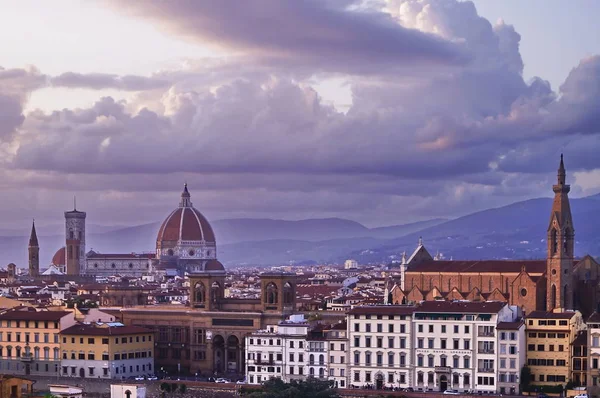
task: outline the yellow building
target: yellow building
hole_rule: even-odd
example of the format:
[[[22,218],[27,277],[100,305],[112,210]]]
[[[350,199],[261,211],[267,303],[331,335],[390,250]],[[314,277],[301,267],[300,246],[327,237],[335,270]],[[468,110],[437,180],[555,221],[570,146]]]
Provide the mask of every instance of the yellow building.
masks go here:
[[[0,373],[9,374],[55,376],[59,370],[60,360],[60,331],[75,324],[73,312],[53,311],[41,311],[31,307],[24,306],[15,308],[0,314]]]
[[[542,311],[532,311],[526,318],[527,360],[527,364],[531,372],[531,382],[535,385],[549,385],[566,384],[571,379],[571,347],[578,334],[585,326],[580,312],[576,311],[550,312]]]
[[[154,336],[152,330],[135,326],[125,326],[119,323],[86,323],[73,326],[61,332],[61,357],[62,376],[71,376],[91,378],[121,379],[136,376],[150,375],[154,373]]]

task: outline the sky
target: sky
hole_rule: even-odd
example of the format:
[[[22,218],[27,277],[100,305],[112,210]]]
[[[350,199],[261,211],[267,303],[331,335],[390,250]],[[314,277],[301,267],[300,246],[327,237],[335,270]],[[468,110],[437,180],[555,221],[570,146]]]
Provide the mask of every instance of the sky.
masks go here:
[[[4,4],[0,19],[0,213],[1,228],[28,232],[33,217],[39,225],[58,225],[77,195],[78,208],[88,212],[88,223],[125,226],[160,221],[177,205],[183,184],[187,181],[194,205],[210,219],[246,217],[290,219],[343,217],[372,226],[399,224],[437,217],[453,217],[530,198],[551,195],[560,155],[563,151],[573,198],[600,193],[600,54],[600,27],[592,18],[600,13],[600,2],[593,0],[562,1],[348,0],[149,1],[141,2],[59,0],[55,2],[24,0]]]

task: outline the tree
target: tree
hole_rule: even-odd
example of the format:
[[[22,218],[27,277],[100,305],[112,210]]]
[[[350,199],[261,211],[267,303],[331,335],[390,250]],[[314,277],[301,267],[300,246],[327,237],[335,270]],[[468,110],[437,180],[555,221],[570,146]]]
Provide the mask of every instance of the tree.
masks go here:
[[[183,394],[186,392],[187,388],[186,384],[180,384],[179,387],[179,392]]]
[[[521,391],[524,392],[529,391],[531,379],[531,371],[529,367],[528,366],[524,366],[521,370],[520,379],[520,383]]]
[[[293,380],[289,383],[284,383],[281,379],[275,378],[269,380],[264,383],[262,391],[257,391],[241,390],[242,395],[252,398],[302,398],[306,397],[323,398],[340,398],[336,390],[333,386],[333,381],[317,379],[310,377],[308,379],[299,381]]]

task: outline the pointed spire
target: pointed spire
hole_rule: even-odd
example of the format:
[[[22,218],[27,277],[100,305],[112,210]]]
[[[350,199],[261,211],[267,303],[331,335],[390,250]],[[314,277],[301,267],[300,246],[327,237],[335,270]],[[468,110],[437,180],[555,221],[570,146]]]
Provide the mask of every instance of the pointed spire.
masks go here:
[[[31,232],[29,242],[29,246],[32,247],[37,247],[39,246],[38,242],[37,235],[35,227],[35,220],[33,220]]]
[[[558,185],[565,185],[566,179],[566,173],[564,165],[564,160],[562,152],[561,154],[560,163],[558,171]]]

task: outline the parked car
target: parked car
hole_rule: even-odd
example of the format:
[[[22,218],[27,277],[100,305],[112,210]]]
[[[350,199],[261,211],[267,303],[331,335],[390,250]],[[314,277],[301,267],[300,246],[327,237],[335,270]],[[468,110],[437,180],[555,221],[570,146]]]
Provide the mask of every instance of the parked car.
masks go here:
[[[218,378],[214,381],[217,383],[231,383],[231,381],[227,379],[223,378]]]
[[[445,390],[443,393],[443,394],[448,395],[459,395],[459,394],[458,390]]]
[[[147,378],[147,380],[152,381],[158,380],[158,377],[155,375],[148,375]]]
[[[242,379],[240,380],[239,380],[235,383],[238,384],[247,384],[247,383],[246,379]]]
[[[587,393],[581,393],[583,394],[579,394],[574,397],[575,398],[588,398],[588,397]]]
[[[137,375],[139,376],[135,376],[134,379],[134,380],[139,381],[145,380],[145,377],[142,375]]]

